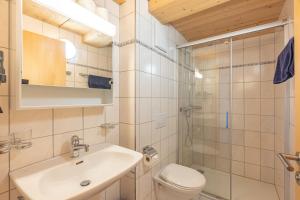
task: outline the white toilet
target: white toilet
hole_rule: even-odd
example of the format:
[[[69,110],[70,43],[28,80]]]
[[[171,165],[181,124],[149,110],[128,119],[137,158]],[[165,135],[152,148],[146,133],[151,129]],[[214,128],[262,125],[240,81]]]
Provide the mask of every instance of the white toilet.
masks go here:
[[[157,200],[189,200],[201,193],[202,190],[206,183],[206,179],[202,174],[195,170],[187,167],[176,164],[170,164],[164,168],[159,172],[158,172],[154,178],[155,186],[155,191]]]

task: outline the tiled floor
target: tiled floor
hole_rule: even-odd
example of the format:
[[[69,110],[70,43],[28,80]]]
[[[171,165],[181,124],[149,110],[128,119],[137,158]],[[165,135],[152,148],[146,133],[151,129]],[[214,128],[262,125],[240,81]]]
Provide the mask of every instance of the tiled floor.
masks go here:
[[[236,175],[232,175],[232,200],[279,200],[278,196],[275,189],[274,185],[242,177]],[[230,175],[226,173],[207,168],[202,167],[201,170],[203,170],[205,175],[207,179],[207,184],[204,190],[205,192],[215,194],[213,195],[219,196],[225,199],[230,199]],[[200,200],[211,200],[205,197],[201,197]]]

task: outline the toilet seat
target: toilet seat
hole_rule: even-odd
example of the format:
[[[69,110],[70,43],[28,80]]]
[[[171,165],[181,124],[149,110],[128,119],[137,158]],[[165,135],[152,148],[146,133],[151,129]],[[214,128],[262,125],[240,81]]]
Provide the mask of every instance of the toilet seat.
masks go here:
[[[168,186],[181,191],[197,191],[202,189],[206,182],[205,178],[202,174],[195,170],[187,167],[176,164],[170,164],[164,168],[159,174],[157,178],[162,180],[158,181],[162,183],[164,182],[166,186]]]

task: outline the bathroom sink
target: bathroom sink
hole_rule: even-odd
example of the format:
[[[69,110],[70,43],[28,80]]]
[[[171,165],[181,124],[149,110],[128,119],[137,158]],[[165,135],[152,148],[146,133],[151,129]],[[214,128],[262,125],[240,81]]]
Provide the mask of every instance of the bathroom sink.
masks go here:
[[[20,193],[26,198],[34,200],[48,200],[81,199],[85,199],[93,195],[98,193],[123,176],[136,166],[142,158],[142,154],[119,146],[108,144],[102,144],[90,150],[90,152],[82,154],[82,156],[78,158],[72,158],[68,155],[55,158],[39,163],[11,172],[10,176]]]

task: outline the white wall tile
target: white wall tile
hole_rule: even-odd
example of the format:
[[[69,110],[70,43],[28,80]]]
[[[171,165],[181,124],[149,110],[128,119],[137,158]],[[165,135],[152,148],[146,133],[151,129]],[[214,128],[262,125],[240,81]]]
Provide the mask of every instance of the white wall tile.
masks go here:
[[[232,94],[233,98],[244,98],[244,84],[242,83],[233,83],[232,86]]]
[[[262,150],[261,151],[261,164],[262,166],[274,168],[274,157],[275,159],[274,151]]]
[[[232,81],[235,82],[244,82],[244,67],[236,67],[232,68]]]
[[[260,58],[262,63],[263,62],[274,61],[275,57],[275,48],[274,43],[269,43],[271,44],[262,45],[261,47],[260,54],[261,52]]]
[[[54,134],[56,134],[73,131],[83,129],[83,112],[82,108],[77,108],[75,109],[55,109],[54,112]]]
[[[243,146],[245,142],[244,143],[245,138],[244,131],[242,130],[233,130],[231,131],[232,135],[232,144],[236,145],[240,145]]]
[[[266,65],[261,65],[261,81],[269,81],[273,80],[275,72],[275,68],[274,64],[264,64]]]
[[[120,97],[134,97],[135,95],[136,88],[135,87],[135,81],[136,73],[133,71],[123,71],[125,72],[120,72]]]
[[[258,46],[256,46],[254,47],[245,48],[244,51],[244,64],[257,63],[259,62],[260,53],[259,48]]]
[[[268,81],[269,82],[261,82],[261,98],[274,98],[274,86],[272,82]]]
[[[245,134],[245,146],[250,147],[260,148],[260,142],[261,144],[260,137],[260,133],[258,132],[246,131]]]
[[[103,128],[97,127],[95,128],[85,129],[84,132],[84,143],[87,144],[91,145],[100,144],[105,142],[105,138],[106,134],[105,133],[105,129]]]
[[[120,18],[122,18],[127,15],[135,11],[135,0],[127,0],[127,1],[123,3],[120,7],[120,15],[119,13]]]
[[[140,98],[140,123],[150,122],[151,120],[151,98]]]
[[[260,167],[256,165],[249,164],[245,164],[245,176],[250,178],[259,180],[260,178]]]
[[[0,193],[2,193],[9,190],[9,159],[8,154],[4,154],[0,155],[0,172],[1,170],[0,177]]]
[[[133,13],[131,13],[125,16],[120,19],[120,33],[123,33],[121,34],[120,35],[120,42],[125,42],[127,41],[135,38],[135,14]]]
[[[136,141],[135,134],[135,125],[131,125],[120,123],[120,145],[131,149],[135,149],[135,139]]]
[[[8,38],[9,32],[9,2],[7,1],[2,1],[4,0],[0,1],[0,25],[1,23],[0,32],[0,47],[4,47],[8,48],[9,44],[9,36]]]
[[[126,123],[129,124],[134,124],[135,122],[135,100],[132,98],[120,98],[120,122]]]
[[[274,150],[274,140],[275,142],[274,134],[270,134],[262,133],[261,136],[261,148],[264,149],[270,150]]]
[[[53,144],[51,135],[46,137],[38,138],[32,140],[32,147],[30,148],[25,149],[21,150],[12,149],[10,153],[10,169],[13,170],[41,161],[51,158],[53,155]]]
[[[3,112],[0,116],[0,137],[3,136],[4,136],[8,135],[9,131],[9,124],[8,126],[9,118],[9,108],[8,97],[2,96],[4,97],[0,97],[0,104],[3,111]]]
[[[33,138],[52,135],[53,131],[52,110],[28,110],[18,111],[13,109],[11,112],[10,118],[11,122],[11,132],[22,133],[23,131],[27,131],[31,130],[32,132],[32,136]]]
[[[137,45],[137,46],[139,49],[139,63],[136,64],[139,64],[139,69],[144,72],[151,73],[152,69],[151,62],[152,61],[151,58],[151,50],[150,50],[142,45]]]
[[[248,163],[259,165],[260,165],[260,150],[255,148],[246,147],[245,150],[245,162]]]
[[[241,161],[243,162],[245,158],[245,150],[243,146],[232,145],[232,159],[236,161]]]
[[[260,82],[248,82],[250,83],[245,83],[245,98],[260,98]]]
[[[260,81],[260,65],[256,65],[254,66],[250,66],[244,67],[244,81],[247,82],[255,82]]]
[[[160,59],[160,55],[153,51],[152,52],[152,57],[151,55],[152,61],[152,74],[156,75],[160,75],[161,69],[159,68],[161,68],[160,64],[161,66]]]
[[[153,75],[152,74],[151,85],[151,92],[152,97],[161,97],[161,78],[159,76]]]
[[[122,47],[120,47],[120,71],[132,70],[135,69],[135,46],[134,44],[130,44]]]
[[[274,131],[274,117],[272,116],[262,116],[261,119],[261,130],[262,132],[273,133]]]
[[[232,161],[232,173],[237,175],[244,176],[245,170],[245,164],[242,162]]]
[[[142,148],[148,145],[151,145],[151,122],[147,122],[149,123],[140,124],[140,148]]]
[[[245,102],[245,114],[259,115],[261,110],[260,103],[260,99],[246,99]]]
[[[140,97],[151,97],[151,78],[152,78],[151,74],[142,72],[138,73],[140,74],[139,79],[140,77],[140,83],[139,88],[140,92],[139,93]]]
[[[244,115],[233,114],[232,117],[232,129],[244,129],[245,125],[245,120]]]
[[[274,99],[261,99],[261,114],[264,115],[274,115],[274,110],[275,106]]]
[[[246,115],[245,118],[245,130],[256,131],[260,131],[260,116],[254,115]]]
[[[273,179],[275,179],[274,174],[275,174],[274,169],[266,167],[261,167],[261,180],[268,183],[274,184],[275,180]]]

